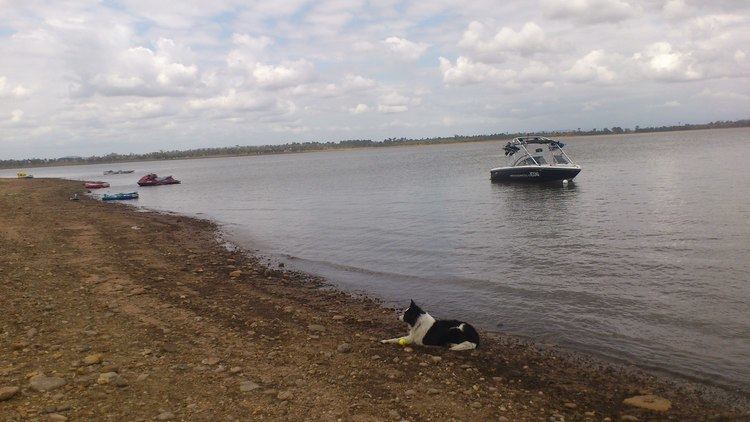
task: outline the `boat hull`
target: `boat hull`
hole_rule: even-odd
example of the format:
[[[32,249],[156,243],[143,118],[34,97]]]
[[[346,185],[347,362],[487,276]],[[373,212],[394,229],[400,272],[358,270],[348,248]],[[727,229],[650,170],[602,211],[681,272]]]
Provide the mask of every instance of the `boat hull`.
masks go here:
[[[490,177],[493,182],[547,182],[567,180],[571,180],[576,177],[581,170],[581,167],[543,166],[520,166],[518,167],[504,167],[492,169],[490,173]]]

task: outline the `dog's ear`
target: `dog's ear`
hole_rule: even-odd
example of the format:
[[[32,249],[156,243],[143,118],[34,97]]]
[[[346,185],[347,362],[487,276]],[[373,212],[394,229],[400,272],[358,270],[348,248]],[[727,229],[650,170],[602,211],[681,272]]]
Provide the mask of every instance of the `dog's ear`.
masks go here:
[[[410,308],[416,308],[417,306],[415,302],[414,303],[413,299],[410,299]]]

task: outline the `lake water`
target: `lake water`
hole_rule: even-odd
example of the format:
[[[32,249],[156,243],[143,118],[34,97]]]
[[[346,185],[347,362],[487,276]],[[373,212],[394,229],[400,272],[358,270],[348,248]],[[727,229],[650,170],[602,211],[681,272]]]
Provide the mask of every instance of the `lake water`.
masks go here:
[[[287,262],[291,266],[323,275],[340,287],[377,296],[394,305],[406,305],[411,297],[439,316],[466,319],[485,329],[520,335],[715,384],[750,391],[750,129],[565,138],[567,152],[584,167],[574,184],[546,186],[494,184],[489,182],[489,169],[503,163],[502,142],[354,150],[302,154],[30,169],[38,177],[49,176],[110,181],[113,191],[140,191],[139,206],[216,219],[236,242]],[[134,182],[149,170],[183,180],[183,185],[139,189]],[[102,176],[103,169],[136,169],[133,175]],[[16,172],[5,170],[0,176],[13,176]]]

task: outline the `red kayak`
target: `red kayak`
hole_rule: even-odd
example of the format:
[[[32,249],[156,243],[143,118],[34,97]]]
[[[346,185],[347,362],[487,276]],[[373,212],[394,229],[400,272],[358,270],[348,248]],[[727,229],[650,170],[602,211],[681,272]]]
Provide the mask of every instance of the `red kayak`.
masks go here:
[[[147,174],[141,178],[138,182],[138,186],[154,186],[163,185],[178,184],[181,182],[175,179],[171,176],[161,178],[154,174]]]
[[[84,183],[84,187],[88,189],[95,189],[106,188],[110,187],[110,184],[106,182],[98,181],[96,182],[86,182]]]

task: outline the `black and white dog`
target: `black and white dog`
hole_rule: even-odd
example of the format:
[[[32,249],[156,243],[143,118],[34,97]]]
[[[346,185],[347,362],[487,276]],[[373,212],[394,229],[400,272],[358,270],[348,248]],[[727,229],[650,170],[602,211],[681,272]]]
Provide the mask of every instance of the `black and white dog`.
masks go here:
[[[397,343],[401,345],[414,344],[420,345],[448,347],[455,351],[476,349],[479,345],[479,334],[470,324],[455,320],[438,320],[424,311],[412,300],[409,307],[398,319],[408,324],[409,330],[407,336],[384,340],[380,343]]]

